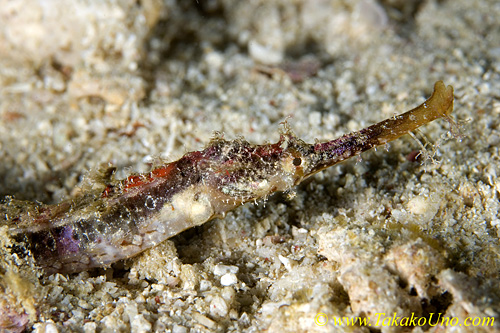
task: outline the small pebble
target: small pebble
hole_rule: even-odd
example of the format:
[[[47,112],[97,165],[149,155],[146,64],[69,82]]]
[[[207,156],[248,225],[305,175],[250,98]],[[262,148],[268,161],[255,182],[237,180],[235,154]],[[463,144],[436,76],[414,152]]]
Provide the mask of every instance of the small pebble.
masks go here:
[[[235,284],[239,281],[238,280],[235,274],[231,273],[226,273],[228,274],[224,274],[221,278],[221,285],[226,286],[230,286]]]

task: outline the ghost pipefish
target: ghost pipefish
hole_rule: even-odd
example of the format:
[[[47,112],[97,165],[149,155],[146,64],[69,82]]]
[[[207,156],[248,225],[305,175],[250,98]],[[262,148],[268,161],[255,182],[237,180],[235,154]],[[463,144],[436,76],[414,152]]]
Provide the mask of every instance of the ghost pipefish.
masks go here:
[[[7,208],[4,221],[9,227],[9,234],[18,241],[24,251],[29,251],[46,273],[70,273],[108,265],[119,260],[131,257],[189,228],[200,225],[214,218],[223,216],[229,211],[240,205],[269,195],[274,192],[288,190],[313,174],[376,146],[385,144],[421,126],[441,117],[448,118],[453,109],[453,88],[438,81],[430,98],[414,109],[361,130],[324,143],[308,144],[297,138],[286,127],[276,144],[254,145],[241,139],[230,141],[215,137],[204,150],[188,153],[178,160],[156,168],[149,173],[132,175],[123,180],[111,180],[102,192],[87,193],[78,198],[51,205],[25,203],[9,198],[4,204]]]

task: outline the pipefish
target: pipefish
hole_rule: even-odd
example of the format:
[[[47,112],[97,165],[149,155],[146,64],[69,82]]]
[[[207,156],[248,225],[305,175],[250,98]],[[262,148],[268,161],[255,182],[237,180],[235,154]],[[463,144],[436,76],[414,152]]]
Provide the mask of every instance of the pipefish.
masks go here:
[[[253,145],[242,139],[228,141],[219,137],[212,140],[204,150],[188,153],[178,160],[161,166],[147,173],[132,175],[123,180],[110,180],[103,192],[84,194],[77,198],[52,205],[47,205],[21,202],[10,198],[4,202],[7,212],[0,224],[8,225],[8,232],[21,246],[25,251],[29,251],[46,273],[71,273],[108,265],[119,260],[132,257],[189,228],[200,225],[216,217],[223,217],[226,213],[247,202],[266,197],[275,191],[286,191],[312,175],[322,170],[379,145],[383,145],[434,120],[443,117],[448,119],[453,109],[453,88],[439,81],[435,83],[433,95],[419,106],[407,112],[331,141],[321,143],[307,144],[285,128],[278,142],[273,144]]]

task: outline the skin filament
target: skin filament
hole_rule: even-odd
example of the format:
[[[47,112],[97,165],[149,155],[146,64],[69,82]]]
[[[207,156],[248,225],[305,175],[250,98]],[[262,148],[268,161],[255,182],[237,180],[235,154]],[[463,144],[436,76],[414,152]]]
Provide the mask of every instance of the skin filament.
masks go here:
[[[286,127],[277,143],[262,145],[253,145],[242,139],[230,141],[215,137],[204,150],[188,153],[178,160],[159,167],[148,173],[132,175],[123,180],[114,180],[109,174],[104,189],[90,191],[76,198],[53,205],[47,205],[23,202],[8,197],[1,206],[0,226],[7,225],[9,234],[17,241],[19,251],[29,252],[46,273],[73,273],[97,267],[107,266],[116,261],[132,257],[189,228],[200,225],[216,217],[222,217],[229,211],[247,202],[266,197],[274,192],[289,190],[306,178],[322,170],[379,145],[383,145],[438,118],[448,118],[453,109],[453,88],[440,81],[435,83],[433,95],[421,105],[405,113],[390,118],[361,130],[324,143],[308,144],[299,139]]]

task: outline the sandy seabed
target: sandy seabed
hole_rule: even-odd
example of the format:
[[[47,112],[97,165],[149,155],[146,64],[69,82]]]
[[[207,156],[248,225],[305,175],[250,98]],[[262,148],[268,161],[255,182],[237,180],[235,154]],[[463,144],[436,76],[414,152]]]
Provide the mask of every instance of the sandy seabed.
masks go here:
[[[455,88],[454,118],[461,127],[462,139],[452,134],[448,123],[440,119],[378,150],[323,171],[297,187],[293,193],[271,195],[265,202],[244,205],[224,217],[187,231],[138,256],[110,267],[71,275],[44,275],[31,258],[14,254],[7,227],[1,227],[0,298],[0,331],[93,332],[317,331],[322,332],[500,332],[500,232],[498,171],[500,167],[500,5],[498,1],[307,0],[279,1],[73,0],[62,6],[56,0],[18,0],[0,5],[0,196],[52,204],[78,195],[88,184],[99,167],[110,163],[117,168],[117,179],[134,172],[145,172],[162,161],[174,161],[189,151],[201,150],[217,130],[229,140],[243,136],[252,143],[277,142],[281,122],[286,119],[296,135],[306,141],[329,140],[415,107],[431,94],[434,81],[441,80]],[[335,325],[335,318],[367,318],[370,326]]]

